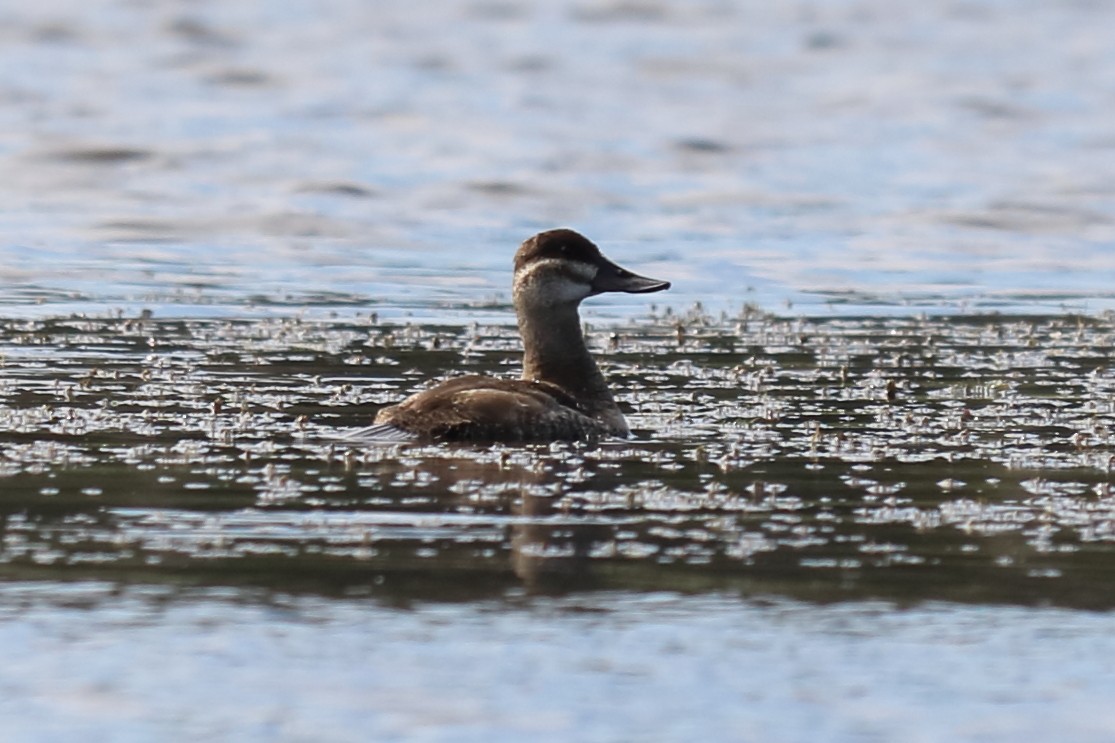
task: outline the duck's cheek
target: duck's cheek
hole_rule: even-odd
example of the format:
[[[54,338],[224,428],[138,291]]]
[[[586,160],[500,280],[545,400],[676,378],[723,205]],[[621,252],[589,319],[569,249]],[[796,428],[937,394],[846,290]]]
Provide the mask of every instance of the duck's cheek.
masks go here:
[[[556,305],[574,303],[579,302],[593,293],[590,284],[564,278],[548,281],[543,291],[548,304]]]
[[[574,305],[593,293],[589,283],[564,276],[549,276],[516,286],[516,302],[518,306],[537,308],[537,312],[544,312],[547,308]]]

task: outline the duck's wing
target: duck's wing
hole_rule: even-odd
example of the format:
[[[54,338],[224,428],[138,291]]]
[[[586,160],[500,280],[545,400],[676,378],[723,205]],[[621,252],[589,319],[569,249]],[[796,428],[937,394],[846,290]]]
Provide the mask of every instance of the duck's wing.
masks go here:
[[[414,434],[423,439],[470,441],[525,441],[593,438],[605,433],[600,423],[577,409],[572,397],[554,385],[526,380],[507,380],[476,376],[468,376],[449,380],[408,398],[398,405],[381,410],[374,421],[377,426],[387,426]]]

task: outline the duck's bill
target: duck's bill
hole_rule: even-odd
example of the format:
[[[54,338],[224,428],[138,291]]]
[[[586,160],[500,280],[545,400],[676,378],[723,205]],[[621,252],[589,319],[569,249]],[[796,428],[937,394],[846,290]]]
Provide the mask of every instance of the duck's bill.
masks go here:
[[[593,295],[605,292],[648,293],[670,289],[670,282],[637,275],[609,261],[604,261],[600,266],[592,283]]]

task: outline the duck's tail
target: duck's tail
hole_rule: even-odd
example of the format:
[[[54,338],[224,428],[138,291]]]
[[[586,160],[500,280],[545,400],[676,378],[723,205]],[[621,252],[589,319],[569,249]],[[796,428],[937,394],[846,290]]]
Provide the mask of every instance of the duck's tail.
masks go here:
[[[384,444],[395,444],[416,442],[420,439],[418,435],[390,424],[375,424],[371,426],[343,431],[339,437],[346,441],[373,444],[379,443]]]

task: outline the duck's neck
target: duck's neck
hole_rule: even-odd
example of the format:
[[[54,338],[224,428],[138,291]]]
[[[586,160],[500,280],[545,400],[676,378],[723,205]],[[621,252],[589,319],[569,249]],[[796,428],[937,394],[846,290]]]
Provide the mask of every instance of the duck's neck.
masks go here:
[[[518,313],[518,323],[524,346],[524,359],[523,378],[556,384],[577,397],[612,399],[603,376],[587,350],[576,305],[571,304],[546,307],[544,311],[537,310]]]
[[[603,376],[590,354],[585,343],[576,304],[549,306],[543,311],[529,311],[524,307],[517,307],[518,324],[524,343],[523,379],[543,381],[557,385],[581,402],[586,413],[606,424],[617,433],[627,434],[627,427]]]

